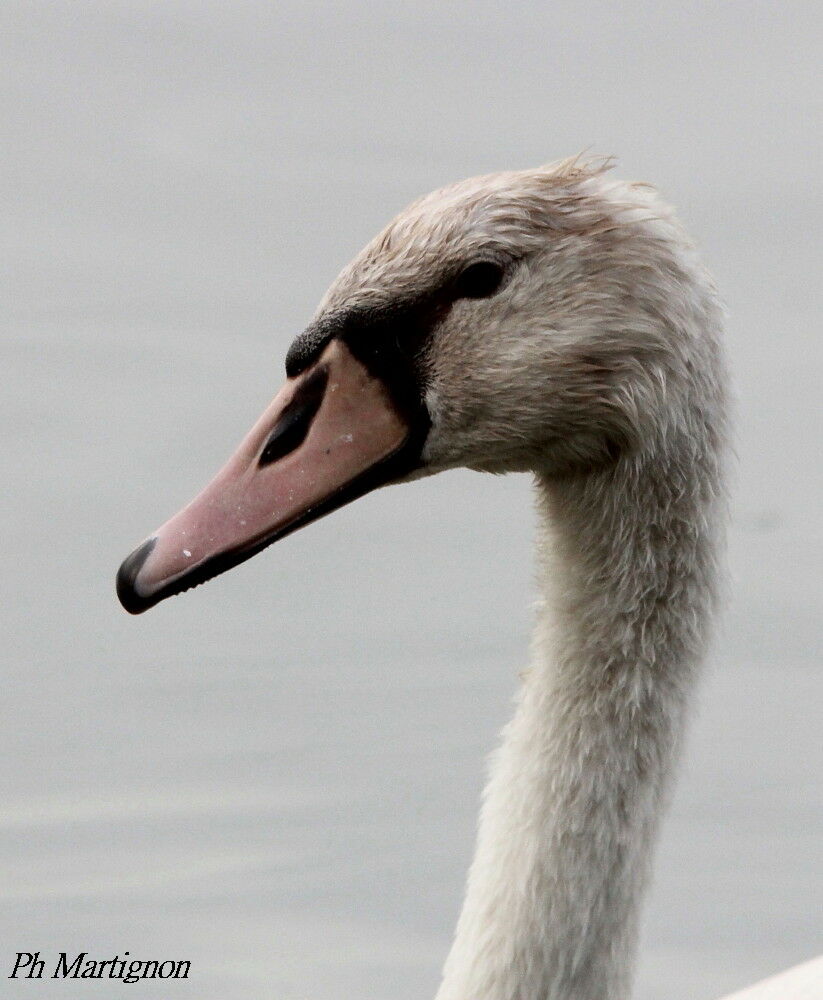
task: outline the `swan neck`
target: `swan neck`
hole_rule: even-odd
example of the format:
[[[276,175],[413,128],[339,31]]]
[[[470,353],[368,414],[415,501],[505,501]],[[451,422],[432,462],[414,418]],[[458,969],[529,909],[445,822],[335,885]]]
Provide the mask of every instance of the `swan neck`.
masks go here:
[[[629,993],[640,901],[647,879],[651,850],[697,667],[702,656],[715,588],[714,498],[718,472],[710,460],[684,477],[663,455],[626,459],[599,473],[560,481],[537,476],[539,605],[530,667],[518,696],[515,714],[493,759],[464,906],[437,1000],[625,1000]]]

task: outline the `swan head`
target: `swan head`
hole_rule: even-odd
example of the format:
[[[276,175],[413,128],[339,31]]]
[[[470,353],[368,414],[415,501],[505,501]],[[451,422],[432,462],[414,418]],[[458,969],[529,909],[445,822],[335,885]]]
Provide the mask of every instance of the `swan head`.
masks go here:
[[[306,330],[294,341],[286,357],[287,383],[212,484],[125,560],[118,576],[118,593],[125,608],[135,613],[226,570],[287,533],[378,486],[461,466],[492,472],[537,470],[549,477],[589,472],[647,447],[693,413],[695,397],[708,399],[715,345],[709,335],[716,309],[712,288],[674,218],[649,187],[610,181],[606,164],[575,160],[533,170],[500,173],[464,181],[420,198],[399,215],[337,276]]]

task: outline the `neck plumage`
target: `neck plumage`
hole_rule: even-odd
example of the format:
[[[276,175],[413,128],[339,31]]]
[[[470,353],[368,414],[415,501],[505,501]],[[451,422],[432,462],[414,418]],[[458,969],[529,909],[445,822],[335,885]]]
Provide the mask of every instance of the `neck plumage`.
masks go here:
[[[437,1000],[625,1000],[629,992],[640,901],[647,878],[652,844],[714,600],[718,470],[712,447],[685,438],[668,442],[667,453],[623,458],[606,471],[559,481],[538,476],[540,604],[532,662],[493,764],[482,810],[475,858],[469,875],[466,898]]]

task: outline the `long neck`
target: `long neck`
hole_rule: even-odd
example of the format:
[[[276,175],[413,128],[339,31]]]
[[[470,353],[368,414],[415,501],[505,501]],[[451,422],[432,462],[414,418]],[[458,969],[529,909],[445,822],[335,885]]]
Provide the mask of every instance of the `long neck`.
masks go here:
[[[640,899],[645,885],[653,840],[695,673],[702,654],[715,589],[714,530],[718,469],[706,452],[690,470],[662,455],[621,460],[608,471],[556,483],[538,475],[540,606],[531,667],[519,694],[516,711],[492,764],[464,906],[437,1000],[625,1000],[629,991]]]

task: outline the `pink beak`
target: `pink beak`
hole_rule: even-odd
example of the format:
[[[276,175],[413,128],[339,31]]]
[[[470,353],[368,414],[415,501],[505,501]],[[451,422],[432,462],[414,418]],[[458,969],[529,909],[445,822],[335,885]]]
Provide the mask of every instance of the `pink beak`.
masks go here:
[[[169,596],[187,590],[248,558],[287,533],[401,475],[396,461],[411,433],[409,422],[398,413],[384,384],[367,370],[341,341],[332,341],[315,364],[297,377],[289,379],[222,470],[205,490],[126,558],[117,576],[117,592],[124,609],[136,615]]]

